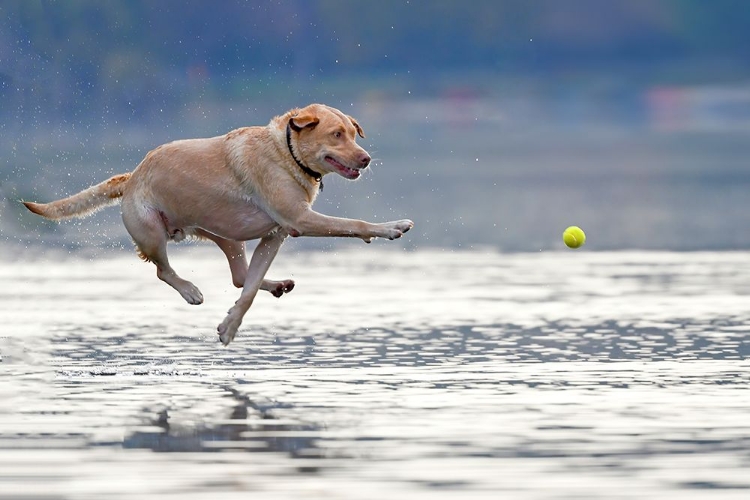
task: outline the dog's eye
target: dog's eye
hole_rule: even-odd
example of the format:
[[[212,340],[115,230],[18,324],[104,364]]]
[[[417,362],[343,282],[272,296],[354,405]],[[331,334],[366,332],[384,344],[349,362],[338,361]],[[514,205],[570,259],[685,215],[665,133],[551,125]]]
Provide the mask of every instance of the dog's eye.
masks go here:
[[[337,138],[337,139],[342,137],[342,133],[341,131],[337,131],[333,133],[334,137]]]

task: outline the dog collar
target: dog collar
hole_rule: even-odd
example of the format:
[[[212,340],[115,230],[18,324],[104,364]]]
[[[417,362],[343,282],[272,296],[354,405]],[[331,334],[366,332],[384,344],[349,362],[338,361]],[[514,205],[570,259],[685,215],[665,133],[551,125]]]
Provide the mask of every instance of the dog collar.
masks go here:
[[[299,133],[302,129],[293,124],[291,118],[287,124],[286,131],[286,140],[289,152],[296,163],[302,170],[304,172],[311,177],[320,184],[320,189],[322,192],[323,186],[322,179],[322,175],[318,172],[311,169],[302,163],[296,156],[293,150],[292,146],[291,137],[291,133],[292,129]]]

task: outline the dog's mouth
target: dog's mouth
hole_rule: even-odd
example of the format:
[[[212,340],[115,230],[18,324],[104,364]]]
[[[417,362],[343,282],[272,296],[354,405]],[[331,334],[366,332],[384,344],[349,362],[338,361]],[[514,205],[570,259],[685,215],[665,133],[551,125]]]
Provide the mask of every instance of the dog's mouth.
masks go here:
[[[331,156],[325,156],[325,161],[332,165],[339,174],[348,179],[357,179],[360,175],[360,170],[358,169],[348,167],[344,165]]]

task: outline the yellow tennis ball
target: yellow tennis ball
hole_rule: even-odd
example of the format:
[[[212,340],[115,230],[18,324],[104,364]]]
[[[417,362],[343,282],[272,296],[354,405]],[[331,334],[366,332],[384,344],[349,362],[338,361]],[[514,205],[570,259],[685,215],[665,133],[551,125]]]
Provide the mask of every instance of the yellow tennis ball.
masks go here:
[[[582,246],[586,240],[586,236],[584,232],[580,227],[576,226],[569,226],[563,233],[563,240],[566,246],[570,248],[578,248]]]

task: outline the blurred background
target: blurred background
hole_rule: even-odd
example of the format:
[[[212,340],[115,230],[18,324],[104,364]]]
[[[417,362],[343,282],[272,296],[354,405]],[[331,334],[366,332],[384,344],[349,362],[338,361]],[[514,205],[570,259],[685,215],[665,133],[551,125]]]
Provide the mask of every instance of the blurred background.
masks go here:
[[[315,207],[324,213],[380,221],[409,216],[417,226],[400,244],[408,248],[494,248],[504,251],[562,250],[561,234],[566,225],[581,225],[588,233],[587,249],[748,249],[750,245],[750,3],[745,0],[471,0],[383,0],[376,2],[337,0],[227,1],[182,1],[4,0],[0,5],[0,247],[59,244],[68,247],[132,247],[115,208],[87,220],[50,224],[23,211],[18,199],[46,201],[72,194],[113,174],[132,170],[149,150],[169,140],[222,134],[235,127],[266,124],[273,116],[311,102],[324,102],[357,116],[368,137],[360,142],[376,159],[369,174],[356,183],[330,178]],[[294,241],[299,248],[357,243],[307,240]]]

